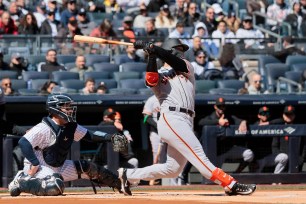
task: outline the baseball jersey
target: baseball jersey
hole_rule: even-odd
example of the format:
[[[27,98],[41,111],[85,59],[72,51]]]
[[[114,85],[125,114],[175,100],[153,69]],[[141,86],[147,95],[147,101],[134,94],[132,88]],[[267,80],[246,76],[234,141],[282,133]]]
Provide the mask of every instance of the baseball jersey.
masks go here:
[[[190,62],[184,60],[186,64],[188,69],[188,73],[176,71],[171,67],[162,67],[158,70],[159,76],[159,81],[157,85],[151,88],[158,99],[161,105],[161,109],[166,108],[170,106],[175,106],[189,109],[190,110],[194,110],[195,90],[194,86],[195,82],[194,69]]]

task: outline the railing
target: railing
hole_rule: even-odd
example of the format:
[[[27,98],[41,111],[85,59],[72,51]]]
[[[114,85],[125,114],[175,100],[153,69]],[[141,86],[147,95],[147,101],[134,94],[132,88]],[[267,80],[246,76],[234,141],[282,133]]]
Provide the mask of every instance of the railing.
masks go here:
[[[302,85],[299,83],[284,77],[279,77],[277,81],[277,86],[276,93],[281,93],[281,85],[285,83],[287,86],[287,87],[290,85],[294,85],[292,86],[297,87],[298,91],[297,93],[302,93],[302,89],[303,89]],[[290,93],[293,91],[289,88],[288,88],[288,92],[286,93]]]

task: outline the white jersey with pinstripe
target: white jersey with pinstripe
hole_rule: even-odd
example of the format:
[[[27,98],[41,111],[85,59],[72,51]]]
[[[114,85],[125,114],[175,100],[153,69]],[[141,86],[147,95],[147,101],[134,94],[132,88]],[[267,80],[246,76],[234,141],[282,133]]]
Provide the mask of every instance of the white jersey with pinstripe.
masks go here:
[[[208,179],[212,178],[212,173],[216,168],[209,160],[204,152],[202,146],[193,131],[193,117],[190,115],[179,111],[179,108],[186,108],[194,112],[195,90],[195,83],[194,70],[191,64],[185,60],[189,73],[176,72],[172,67],[162,67],[159,71],[159,80],[158,85],[152,88],[161,105],[161,115],[158,121],[158,133],[163,141],[164,141],[168,144],[167,155],[167,159],[166,163],[160,164],[155,164],[147,167],[135,169],[127,169],[127,177],[130,182],[139,182],[139,180],[154,180],[162,178],[175,178],[181,173],[188,159],[194,167],[196,167],[203,176]],[[176,111],[169,110],[169,106],[177,106]],[[231,183],[230,185],[224,188],[231,188],[235,183]]]
[[[65,182],[66,181],[76,180],[78,177],[73,161],[67,159],[61,167],[53,167],[47,164],[44,160],[43,153],[43,149],[48,147],[55,143],[56,136],[49,126],[42,122],[41,122],[29,130],[24,136],[30,143],[32,145],[34,152],[40,163],[40,167],[38,172],[33,176],[39,178],[43,178],[54,173],[60,173],[63,177]],[[87,131],[83,126],[78,125],[75,131],[74,136],[74,141],[78,141],[82,139],[85,135]],[[24,170],[26,173],[29,169],[31,164],[26,158],[24,161]],[[85,175],[84,178],[88,178]]]

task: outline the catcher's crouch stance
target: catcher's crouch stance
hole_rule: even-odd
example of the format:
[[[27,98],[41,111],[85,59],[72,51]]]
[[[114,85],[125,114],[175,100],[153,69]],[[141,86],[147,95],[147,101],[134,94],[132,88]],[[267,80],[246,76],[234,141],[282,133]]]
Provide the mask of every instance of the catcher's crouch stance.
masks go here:
[[[131,194],[129,188],[121,189],[121,182],[116,175],[103,167],[91,162],[83,160],[74,161],[70,160],[66,160],[68,152],[69,152],[73,141],[80,141],[82,138],[88,140],[98,142],[112,142],[115,151],[125,151],[127,144],[125,136],[118,134],[113,135],[98,131],[92,132],[77,124],[76,121],[76,109],[71,98],[64,94],[53,94],[48,97],[46,105],[49,113],[49,117],[44,117],[41,122],[28,131],[18,142],[25,157],[23,171],[19,171],[12,182],[8,185],[11,196],[18,196],[22,192],[29,193],[40,196],[54,196],[63,194],[64,190],[64,182],[82,178],[89,179],[93,182],[99,185],[106,185],[117,190],[121,193],[127,194]],[[96,191],[93,185],[95,193]]]

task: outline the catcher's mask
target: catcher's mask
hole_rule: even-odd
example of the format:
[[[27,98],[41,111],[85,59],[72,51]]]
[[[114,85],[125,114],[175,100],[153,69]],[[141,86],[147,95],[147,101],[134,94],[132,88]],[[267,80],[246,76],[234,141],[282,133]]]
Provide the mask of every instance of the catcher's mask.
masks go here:
[[[68,122],[76,122],[76,114],[77,108],[74,104],[73,106],[73,101],[68,95],[62,94],[51,94],[53,95],[49,95],[46,104],[46,108],[48,111],[50,115],[55,114],[59,116]]]
[[[189,46],[181,42],[179,39],[175,38],[168,38],[170,39],[166,39],[162,45],[162,48],[169,51],[170,52],[178,57],[182,57],[184,52],[186,52],[189,48]]]

